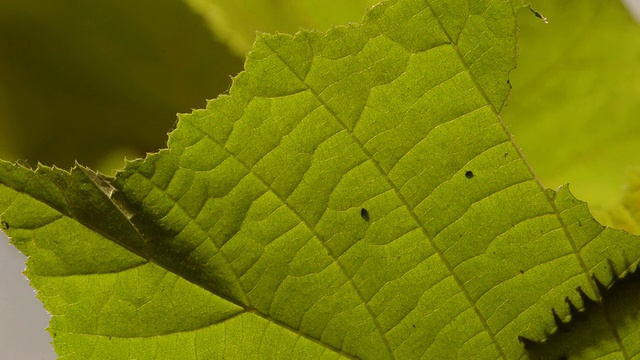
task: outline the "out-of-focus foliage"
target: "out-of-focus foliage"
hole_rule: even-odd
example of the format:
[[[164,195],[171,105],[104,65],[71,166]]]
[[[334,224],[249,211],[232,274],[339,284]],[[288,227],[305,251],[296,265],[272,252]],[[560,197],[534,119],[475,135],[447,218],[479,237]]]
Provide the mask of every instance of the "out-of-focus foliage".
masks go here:
[[[599,221],[615,227],[624,229],[635,234],[640,234],[640,170],[631,171],[627,179],[624,187],[622,193],[621,201],[610,207],[593,211]]]
[[[241,69],[241,60],[231,55],[226,47],[213,39],[203,20],[181,1],[135,1],[118,0],[103,2],[62,0],[58,1],[31,1],[9,0],[0,2],[0,157],[7,159],[24,159],[33,164],[38,161],[68,167],[77,159],[81,163],[100,167],[105,171],[122,165],[123,155],[138,156],[165,146],[167,132],[174,126],[177,112],[187,112],[204,105],[206,99],[215,97],[230,86],[230,77]]]
[[[532,166],[545,185],[552,188],[569,182],[576,196],[588,202],[591,209],[607,208],[619,203],[629,168],[640,165],[640,26],[619,1],[581,0],[533,0],[532,5],[548,18],[548,25],[522,11],[519,18],[519,51],[518,66],[510,75],[513,88],[503,115]],[[606,217],[598,216],[601,221]]]
[[[292,34],[301,28],[324,30],[333,25],[345,24],[349,22],[360,22],[364,9],[381,1],[378,0],[350,0],[346,1],[326,0],[248,0],[244,1],[230,0],[185,0],[207,20],[212,31],[221,41],[227,44],[241,56],[250,50],[255,38],[256,31],[269,32],[284,32]]]

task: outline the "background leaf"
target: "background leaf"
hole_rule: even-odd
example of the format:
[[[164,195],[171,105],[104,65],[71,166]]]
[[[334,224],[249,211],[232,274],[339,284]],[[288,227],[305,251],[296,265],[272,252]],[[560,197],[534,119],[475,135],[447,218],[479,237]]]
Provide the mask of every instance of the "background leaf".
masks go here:
[[[176,122],[175,114],[203,106],[206,98],[212,98],[227,89],[230,83],[229,77],[241,70],[241,60],[230,55],[225,45],[215,42],[210,35],[202,18],[195,14],[181,1],[141,1],[134,4],[120,0],[97,3],[70,1],[10,1],[0,1],[0,139],[0,153],[4,159],[23,159],[35,164],[39,161],[69,168],[77,160],[89,165],[98,166],[105,172],[122,167],[124,155],[137,158],[166,145],[166,134]],[[111,151],[116,151],[115,160],[108,161]]]
[[[549,18],[547,25],[523,12],[519,17],[519,50],[518,67],[511,73],[511,82],[514,87],[503,115],[530,162],[545,185],[553,188],[569,182],[577,196],[587,201],[593,209],[608,208],[620,203],[624,183],[630,168],[640,166],[640,124],[637,120],[640,109],[640,26],[618,1],[555,1],[537,0],[532,2],[535,8]]]
[[[272,33],[277,32],[294,33],[301,29],[326,29],[335,25],[345,24],[349,22],[358,22],[362,19],[363,10],[379,2],[378,0],[353,0],[349,1],[319,0],[296,1],[292,0],[253,0],[240,2],[231,0],[186,0],[187,3],[206,19],[212,32],[221,42],[225,43],[239,55],[242,56],[251,49],[257,31]]]

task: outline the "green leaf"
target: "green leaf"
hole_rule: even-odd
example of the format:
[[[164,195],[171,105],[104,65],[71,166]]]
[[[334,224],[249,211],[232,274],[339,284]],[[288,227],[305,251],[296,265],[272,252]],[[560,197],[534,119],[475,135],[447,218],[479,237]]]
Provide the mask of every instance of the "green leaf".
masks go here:
[[[379,2],[378,0],[355,0],[345,1],[325,0],[303,1],[290,0],[286,1],[273,1],[255,0],[247,1],[219,0],[185,0],[190,6],[206,20],[213,34],[238,54],[243,56],[251,48],[256,36],[256,30],[263,32],[277,32],[294,33],[301,28],[314,29],[325,29],[333,25],[344,24],[361,20],[364,9]]]
[[[640,124],[637,119],[640,109],[638,98],[640,91],[640,67],[638,61],[640,50],[640,26],[619,1],[575,0],[560,1],[536,0],[532,4],[549,19],[548,25],[524,13],[520,15],[519,48],[518,68],[511,73],[511,82],[514,87],[503,115],[518,143],[526,152],[527,158],[545,185],[554,188],[570,181],[577,196],[589,203],[591,208],[607,208],[619,203],[628,168],[640,166],[639,138]]]
[[[35,171],[0,161],[0,220],[15,245],[29,257],[27,274],[52,317],[50,329],[58,355],[69,359],[222,358],[345,358],[376,359],[519,358],[528,356],[520,339],[541,340],[556,329],[556,319],[568,320],[572,308],[583,309],[587,298],[601,298],[596,279],[606,286],[638,265],[640,240],[625,232],[602,228],[565,186],[555,192],[541,187],[499,116],[509,91],[508,73],[515,65],[516,17],[521,1],[426,2],[421,0],[398,0],[372,8],[360,25],[286,35],[260,35],[228,94],[208,103],[207,109],[181,116],[165,150],[130,163],[113,179],[78,165],[69,172],[41,166]],[[629,353],[635,337],[618,338],[610,352]],[[615,324],[605,321],[598,324],[604,333],[616,334]]]
[[[533,359],[598,359],[613,355],[618,358],[635,358],[640,351],[640,347],[637,340],[640,333],[640,322],[638,318],[637,300],[640,289],[640,276],[637,272],[619,282],[610,290],[604,293],[601,303],[587,302],[586,309],[580,312],[574,312],[574,318],[569,324],[560,324],[558,331],[543,344],[530,344],[530,354]],[[617,332],[611,332],[605,324],[614,324]],[[620,339],[625,339],[625,349],[621,352]]]

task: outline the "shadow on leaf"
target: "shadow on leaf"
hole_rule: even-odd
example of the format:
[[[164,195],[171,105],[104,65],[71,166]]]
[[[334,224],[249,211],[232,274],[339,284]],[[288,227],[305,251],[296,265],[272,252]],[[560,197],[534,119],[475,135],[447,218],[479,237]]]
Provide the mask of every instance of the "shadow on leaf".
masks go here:
[[[640,294],[640,272],[636,271],[622,279],[617,280],[610,289],[606,289],[598,282],[602,296],[602,302],[597,302],[589,298],[579,290],[585,303],[585,308],[579,312],[570,302],[571,314],[571,319],[565,323],[554,313],[554,317],[558,326],[556,332],[550,335],[545,342],[537,342],[524,338],[520,338],[529,354],[529,358],[538,360],[591,359],[614,354],[624,347],[626,354],[635,354],[640,349],[640,345],[624,339],[633,339],[632,333],[640,332],[640,309],[637,301]]]

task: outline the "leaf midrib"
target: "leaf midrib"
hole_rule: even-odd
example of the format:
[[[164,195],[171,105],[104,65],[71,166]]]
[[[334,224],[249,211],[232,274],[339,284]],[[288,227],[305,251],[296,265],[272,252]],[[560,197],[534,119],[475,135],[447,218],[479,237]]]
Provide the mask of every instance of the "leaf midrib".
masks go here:
[[[293,333],[345,357],[354,360],[358,360],[356,357],[306,334],[303,333],[287,324],[280,321],[258,311],[254,308],[218,292],[204,284],[182,276],[158,262],[152,256],[140,252],[107,234],[100,229],[85,223],[76,218],[71,214],[67,214],[59,209],[55,206],[42,199],[27,195],[30,198],[54,210],[59,213],[61,217],[65,217],[73,220],[90,230],[120,246],[128,251],[193,284],[216,296],[217,296],[243,309],[243,310],[220,321],[207,325],[211,326],[224,323],[244,313],[253,314],[279,326]],[[127,221],[134,230],[139,238],[146,243],[144,239],[137,228],[125,214],[121,207],[110,198],[105,192],[103,188],[97,184],[91,176],[87,174],[88,170],[77,164],[77,168],[84,172],[91,181],[93,185]],[[60,188],[68,204],[69,201],[64,190],[56,183],[54,184]],[[37,179],[34,175],[28,181],[26,187],[32,181]],[[115,336],[113,335],[90,334],[86,335],[105,336]],[[187,331],[180,331],[162,335],[168,335]],[[16,191],[21,193],[20,190],[4,185]],[[64,171],[65,175],[72,176],[69,172]],[[90,274],[76,274],[80,276],[92,275]],[[199,330],[197,329],[190,329],[189,331]],[[208,326],[204,326],[200,328],[205,328]],[[157,334],[150,337],[158,336]],[[196,129],[201,130],[194,126]]]
[[[210,326],[223,323],[234,318],[239,315],[245,313],[251,313],[280,326],[287,330],[325,347],[334,352],[338,353],[343,356],[353,359],[353,357],[342,350],[322,342],[318,339],[314,338],[303,333],[287,324],[275,319],[268,315],[261,313],[251,306],[219,293],[206,285],[181,276],[170,269],[157,262],[150,256],[143,256],[138,254],[166,270],[215,295],[244,309],[244,311],[240,312],[213,324],[210,324]],[[122,216],[126,218],[129,223],[135,230],[139,238],[145,243],[145,240],[135,226],[118,205],[103,190],[99,185],[95,183],[92,177],[88,176],[96,188],[100,190],[104,194],[114,207],[120,211]],[[216,247],[225,260],[232,273],[236,278],[240,289],[249,303],[247,296],[235,271],[222,249]],[[172,199],[182,210],[186,212],[178,202]],[[117,243],[117,241],[103,234],[100,234],[106,237]],[[200,226],[195,219],[190,219],[194,222],[204,231]],[[206,231],[208,240],[214,243]],[[158,186],[151,181],[148,181],[154,186]]]

